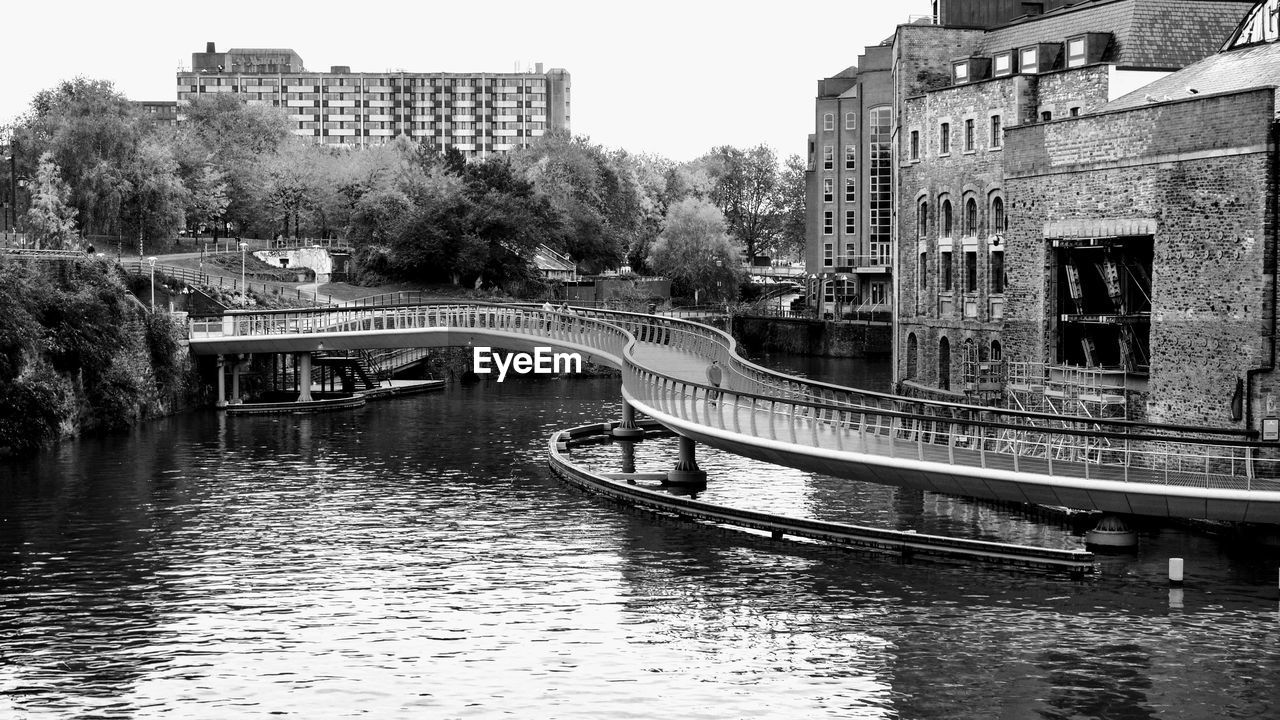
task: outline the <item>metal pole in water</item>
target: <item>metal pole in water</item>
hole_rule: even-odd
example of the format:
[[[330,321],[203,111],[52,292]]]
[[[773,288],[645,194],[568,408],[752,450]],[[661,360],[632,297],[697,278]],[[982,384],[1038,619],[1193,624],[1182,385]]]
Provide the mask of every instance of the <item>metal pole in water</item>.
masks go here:
[[[1169,583],[1176,586],[1182,585],[1183,581],[1184,562],[1182,558],[1169,558]]]

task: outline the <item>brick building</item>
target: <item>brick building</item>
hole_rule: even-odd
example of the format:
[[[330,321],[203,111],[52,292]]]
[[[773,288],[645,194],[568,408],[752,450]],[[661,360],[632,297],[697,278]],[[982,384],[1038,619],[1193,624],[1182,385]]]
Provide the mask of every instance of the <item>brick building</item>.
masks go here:
[[[1075,195],[1075,185],[1031,187],[1029,177],[1057,178],[1062,167],[1026,169],[1029,157],[1043,157],[1046,142],[1057,154],[1077,152],[1103,163],[1115,149],[1099,142],[1109,130],[1095,123],[1110,103],[1219,49],[1253,4],[1181,0],[1116,0],[1078,4],[986,29],[901,25],[894,40],[900,102],[897,142],[897,377],[905,393],[956,400],[1004,404],[1061,412],[1148,416],[1142,403],[1153,368],[1152,295],[1155,251],[1151,240],[1097,243],[1085,236],[1092,232],[1146,233],[1152,227],[1131,214],[1111,216],[1109,226],[1064,219],[1047,231],[1045,210],[1054,203],[1124,201],[1125,194],[1101,179],[1089,195]],[[1059,145],[1059,127],[1092,128]]]
[[[219,54],[211,42],[203,53],[193,53],[191,69],[177,72],[177,97],[179,105],[203,94],[231,93],[253,104],[263,104],[287,109],[296,134],[323,144],[365,146],[384,143],[401,134],[440,147],[453,147],[469,158],[520,149],[549,130],[570,130],[570,74],[561,68],[544,71],[539,62],[533,72],[491,73],[352,72],[350,67],[334,66],[327,72],[308,71],[298,53],[286,48],[234,49]]]

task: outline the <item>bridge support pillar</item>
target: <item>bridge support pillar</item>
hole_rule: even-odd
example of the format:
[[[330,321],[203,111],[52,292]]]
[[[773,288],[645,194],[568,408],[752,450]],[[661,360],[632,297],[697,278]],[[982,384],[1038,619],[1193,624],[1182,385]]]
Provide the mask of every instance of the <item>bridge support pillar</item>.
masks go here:
[[[635,441],[625,440],[619,443],[621,454],[621,472],[629,474],[635,473]]]
[[[312,360],[311,353],[307,352],[296,353],[295,357],[298,374],[299,393],[297,402],[312,402],[311,389],[311,376]]]
[[[706,473],[697,466],[695,456],[695,444],[693,440],[684,436],[679,436],[679,454],[675,468],[667,473],[666,485],[705,486],[706,482]]]
[[[217,391],[216,408],[223,408],[227,405],[226,398],[225,376],[226,368],[225,358],[222,354],[218,354],[216,358],[217,380]]]
[[[644,435],[644,431],[635,424],[635,412],[634,408],[631,404],[624,401],[622,411],[622,420],[616,427],[612,429],[611,433],[614,438],[637,440],[642,439]]]
[[[231,386],[231,397],[230,404],[241,404],[242,400],[240,390],[240,374],[243,364],[242,359],[237,356],[231,366],[232,381]]]

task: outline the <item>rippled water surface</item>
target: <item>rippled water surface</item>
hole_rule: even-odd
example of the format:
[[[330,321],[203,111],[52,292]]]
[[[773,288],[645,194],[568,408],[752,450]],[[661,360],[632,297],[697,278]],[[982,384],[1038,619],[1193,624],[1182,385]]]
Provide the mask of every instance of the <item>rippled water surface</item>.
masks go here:
[[[1184,530],[1149,527],[1139,556],[1106,560],[1099,575],[1080,581],[1007,569],[920,562],[786,544],[621,509],[561,484],[546,469],[545,442],[553,430],[619,415],[616,380],[575,380],[457,386],[439,394],[398,399],[331,415],[227,418],[205,412],[158,422],[128,435],[71,442],[37,460],[0,466],[0,718],[347,718],[758,718],[1280,718],[1280,613],[1274,556]],[[706,453],[699,458],[712,477],[705,499],[814,517],[1073,547],[1080,541],[1069,529],[1004,508],[838,480]],[[644,442],[635,450],[639,470],[667,468],[675,449],[668,441]],[[1188,586],[1172,592],[1163,579],[1170,555],[1187,557]],[[608,467],[617,448],[601,446],[582,460]]]

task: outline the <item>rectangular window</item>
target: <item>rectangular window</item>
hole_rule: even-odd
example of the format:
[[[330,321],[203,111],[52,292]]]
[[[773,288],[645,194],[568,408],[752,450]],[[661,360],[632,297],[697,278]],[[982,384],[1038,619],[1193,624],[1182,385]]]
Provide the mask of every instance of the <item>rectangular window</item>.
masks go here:
[[[917,271],[918,277],[918,283],[920,291],[925,291],[927,286],[927,252],[919,254],[919,262]]]
[[[824,267],[832,267],[834,264],[834,247],[833,243],[824,243],[824,252],[823,263]]]
[[[856,129],[856,113],[850,112],[846,114],[846,118],[845,129],[852,130]]]
[[[856,210],[845,210],[845,228],[844,232],[847,234],[856,234],[857,230],[856,215]]]
[[[1001,76],[1011,74],[1012,70],[1012,52],[1002,52],[993,56],[993,76]]]
[[[1024,48],[1020,52],[1019,59],[1020,71],[1023,73],[1034,73],[1038,72],[1038,47]]]
[[[823,201],[829,203],[834,201],[833,180],[832,178],[823,178]]]
[[[965,135],[964,139],[965,147],[965,151],[973,152],[975,148],[975,119],[965,119]]]
[[[1002,147],[1002,140],[1001,115],[994,115],[990,117],[991,129],[990,147],[997,148]]]
[[[950,153],[950,128],[949,123],[942,123],[940,127],[940,147],[939,151],[941,155],[946,155]]]
[[[856,146],[851,144],[846,146],[845,157],[845,170],[856,170]]]
[[[948,292],[952,290],[952,253],[949,251],[944,251],[940,253],[940,266],[941,288],[944,292]]]
[[[992,294],[1003,294],[1004,290],[1004,266],[1003,251],[991,253],[990,270],[991,275],[990,284]]]
[[[824,146],[823,154],[824,160],[824,169],[828,170],[832,170],[834,166],[834,155],[832,146]]]
[[[824,131],[832,131],[834,128],[834,115],[831,113],[825,113],[824,116]]]
[[[964,84],[968,79],[968,62],[961,62],[953,64],[953,78],[955,84]]]
[[[857,182],[855,178],[851,177],[846,177],[845,194],[845,202],[856,202],[857,192]]]
[[[969,251],[965,253],[965,266],[966,292],[977,292],[977,255],[976,251]]]
[[[909,156],[911,160],[919,160],[919,131],[913,130],[910,134],[910,141],[909,146],[910,154]]]
[[[824,216],[823,235],[833,235],[833,211],[825,211]]]
[[[1087,60],[1086,51],[1086,44],[1084,38],[1076,38],[1068,41],[1068,56],[1067,67],[1071,68],[1078,67],[1085,65]]]

